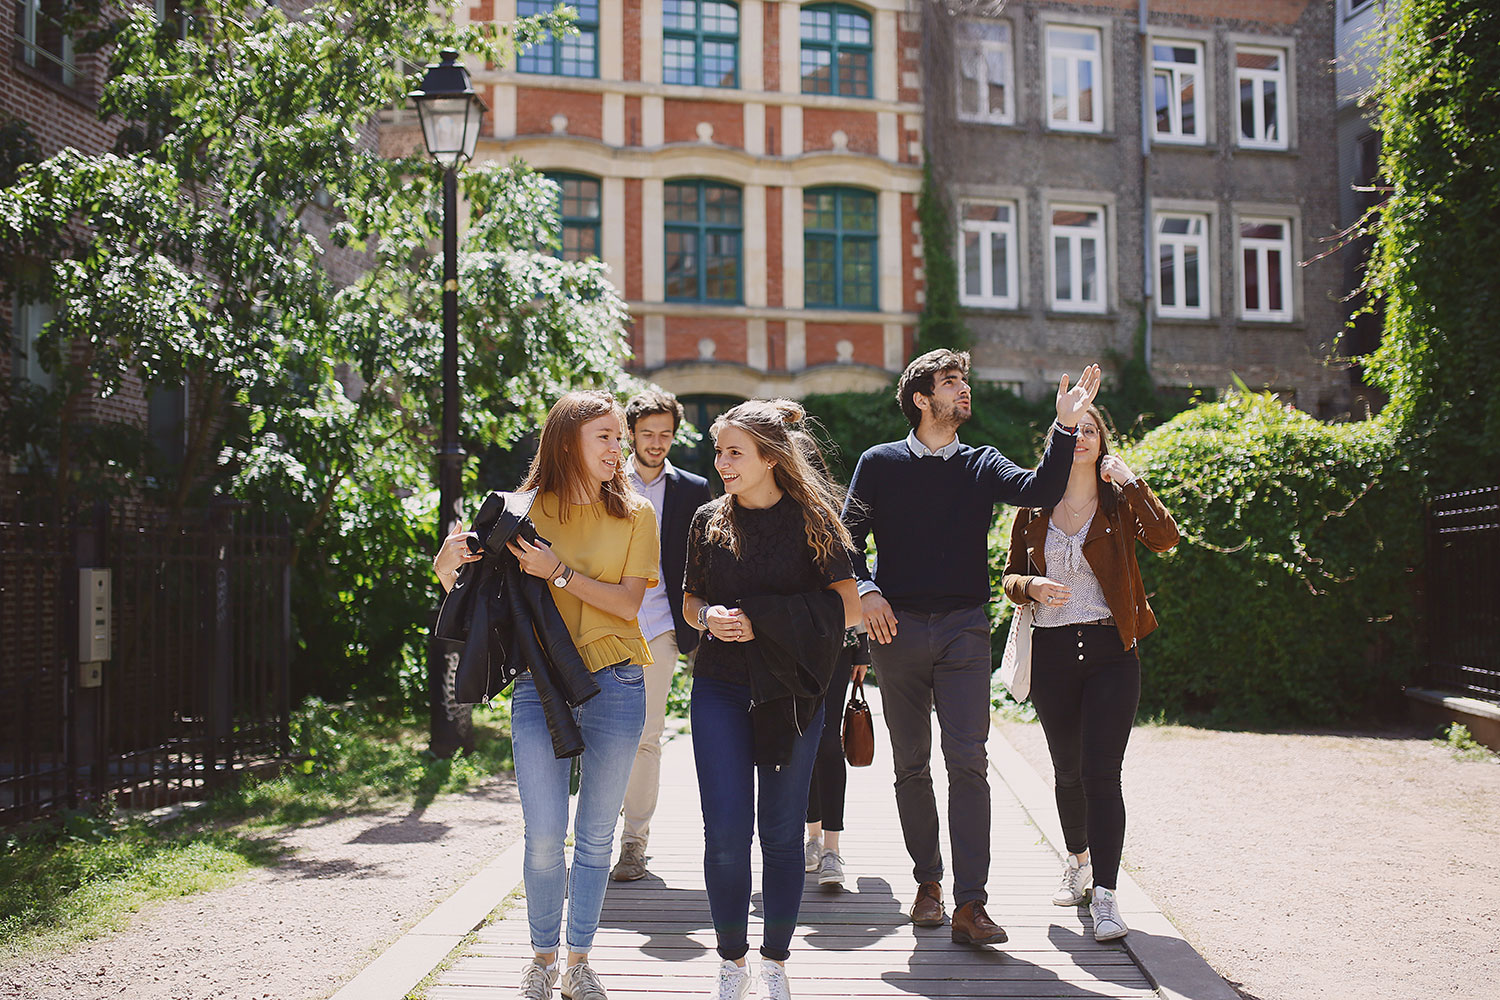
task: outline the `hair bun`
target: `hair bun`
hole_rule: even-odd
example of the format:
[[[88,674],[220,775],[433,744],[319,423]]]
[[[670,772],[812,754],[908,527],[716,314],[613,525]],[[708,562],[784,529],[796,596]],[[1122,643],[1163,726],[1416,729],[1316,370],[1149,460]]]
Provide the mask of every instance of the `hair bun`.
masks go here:
[[[806,416],[806,412],[802,406],[794,400],[783,398],[771,400],[770,404],[780,416],[783,423],[790,426],[797,424],[804,420]]]

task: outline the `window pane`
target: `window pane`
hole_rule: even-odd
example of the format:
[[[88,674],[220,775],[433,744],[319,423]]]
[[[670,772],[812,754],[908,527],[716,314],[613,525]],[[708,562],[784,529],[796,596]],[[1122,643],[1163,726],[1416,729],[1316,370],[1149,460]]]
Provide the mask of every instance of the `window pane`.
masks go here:
[[[1159,230],[1162,234],[1175,235],[1186,235],[1189,231],[1193,220],[1182,216],[1162,216],[1159,221]]]
[[[1242,68],[1275,71],[1280,69],[1280,55],[1272,52],[1250,52],[1239,50],[1237,54],[1237,65]]]
[[[1257,254],[1255,250],[1247,248],[1243,252],[1243,264],[1244,303],[1246,311],[1255,311],[1261,308],[1259,287]]]
[[[1078,97],[1079,121],[1090,122],[1095,120],[1093,106],[1094,68],[1092,60],[1081,60],[1077,63],[1079,93]]]
[[[1005,63],[1006,57],[1004,51],[997,49],[990,49],[985,55],[988,86],[988,96],[987,113],[992,116],[1002,116],[1006,110],[1005,87],[1006,74]]]
[[[966,231],[963,235],[964,281],[965,295],[972,297],[979,297],[983,294],[981,286],[982,274],[981,247],[981,236],[978,232]]]
[[[870,52],[854,51],[841,51],[839,55],[839,93],[848,96],[868,96],[872,93],[870,74],[870,64],[871,56]]]
[[[871,26],[868,18],[860,14],[844,11],[840,11],[837,16],[838,42],[842,45],[846,44],[867,46],[871,44]]]
[[[1072,285],[1070,241],[1067,237],[1057,236],[1054,240],[1054,247],[1055,297],[1058,301],[1070,301],[1072,297]]]
[[[1282,276],[1282,252],[1275,250],[1270,250],[1266,252],[1267,268],[1267,307],[1269,311],[1280,311],[1284,308],[1283,299]]]
[[[697,275],[697,238],[694,232],[669,231],[665,234],[666,244],[666,295],[670,298],[696,299],[699,295]]]
[[[843,258],[843,305],[847,307],[871,307],[875,305],[875,246],[871,240],[845,240]]]
[[[1200,268],[1198,247],[1186,246],[1183,251],[1183,286],[1184,296],[1183,305],[1189,308],[1201,308],[1202,304],[1200,292]]]
[[[993,233],[990,240],[991,258],[991,294],[996,297],[1005,297],[1009,296],[1008,277],[1008,264],[1007,243],[1004,234]]]
[[[846,192],[843,197],[843,227],[845,231],[867,232],[872,233],[876,231],[877,223],[876,198],[872,195]]]
[[[1175,307],[1179,305],[1176,288],[1176,278],[1175,267],[1176,249],[1173,244],[1164,242],[1159,249],[1159,266],[1160,302],[1163,307]]]
[[[969,47],[961,52],[959,70],[959,110],[962,115],[980,115],[980,81],[983,68],[982,55],[977,48]]]
[[[705,221],[712,224],[729,225],[738,225],[741,220],[741,193],[739,189],[720,186],[706,186],[704,191],[705,205]]]
[[[1099,300],[1098,267],[1097,251],[1098,241],[1091,238],[1085,238],[1080,240],[1081,248],[1081,297],[1083,301],[1094,302]]]
[[[1181,130],[1184,135],[1196,135],[1195,86],[1196,74],[1184,73],[1180,75],[1180,95]]]
[[[667,221],[686,222],[698,222],[698,194],[696,185],[668,184],[664,190],[664,214]]]
[[[835,305],[836,289],[835,260],[835,245],[832,237],[810,236],[805,241],[804,259],[805,275],[805,301],[810,305]]]
[[[803,47],[801,54],[801,67],[802,87],[803,93],[820,93],[829,94],[833,93],[832,66],[832,53],[827,50],[810,49]]]
[[[1051,106],[1050,115],[1053,120],[1069,121],[1069,98],[1070,82],[1068,78],[1068,60],[1055,56],[1051,61]]]
[[[1240,81],[1240,102],[1241,136],[1246,139],[1256,139],[1255,128],[1255,82],[1246,79]]]
[[[690,39],[666,38],[663,44],[663,81],[670,84],[692,85],[697,83],[694,42]]]
[[[804,228],[833,230],[837,227],[836,208],[836,195],[832,192],[810,192],[804,192]]]
[[[738,35],[738,9],[731,4],[706,0],[702,5],[702,30],[706,33],[732,35]]]
[[[560,74],[566,76],[589,77],[594,76],[595,52],[595,34],[591,31],[587,31],[578,36],[563,39],[559,68]]]
[[[1096,51],[1098,42],[1098,35],[1092,31],[1053,27],[1048,30],[1048,41],[1051,46],[1091,51]]]
[[[703,45],[703,66],[700,83],[705,86],[732,87],[736,84],[737,55],[736,43],[705,41]]]
[[[1099,215],[1098,211],[1082,209],[1054,209],[1053,214],[1053,226],[1092,226],[1097,224]]]
[[[1006,205],[975,203],[964,203],[964,218],[972,220],[1004,222],[1010,222],[1010,206]]]
[[[694,0],[664,0],[663,7],[663,27],[668,30],[675,30],[692,31],[696,29],[696,5]]]
[[[1161,133],[1170,133],[1174,131],[1171,113],[1171,74],[1159,71],[1153,75],[1153,87],[1154,105],[1156,112],[1156,132]]]
[[[1279,140],[1277,116],[1277,86],[1275,81],[1265,81],[1262,90],[1265,134],[1263,138],[1267,141],[1275,141]]]
[[[801,12],[801,37],[803,41],[832,42],[833,23],[831,10],[812,10],[804,8]]]
[[[740,240],[738,234],[722,233],[709,233],[707,237],[707,257],[705,262],[706,288],[705,294],[708,299],[724,301],[735,301],[738,297],[738,280]]]
[[[1284,238],[1284,224],[1271,222],[1246,222],[1241,225],[1241,238],[1267,239],[1272,240],[1280,240]]]

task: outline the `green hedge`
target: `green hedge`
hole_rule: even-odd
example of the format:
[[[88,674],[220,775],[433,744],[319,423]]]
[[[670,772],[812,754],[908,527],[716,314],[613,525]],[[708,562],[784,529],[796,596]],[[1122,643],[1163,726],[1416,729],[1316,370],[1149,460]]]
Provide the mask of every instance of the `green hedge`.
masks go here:
[[[1123,457],[1150,482],[1183,530],[1178,548],[1159,556],[1141,552],[1142,571],[1161,627],[1142,643],[1143,683],[1142,712],[1238,725],[1314,724],[1384,714],[1399,704],[1400,690],[1420,662],[1414,569],[1421,559],[1422,523],[1418,475],[1407,467],[1394,429],[1384,421],[1325,424],[1266,395],[1243,394],[1189,411],[1149,434]]]

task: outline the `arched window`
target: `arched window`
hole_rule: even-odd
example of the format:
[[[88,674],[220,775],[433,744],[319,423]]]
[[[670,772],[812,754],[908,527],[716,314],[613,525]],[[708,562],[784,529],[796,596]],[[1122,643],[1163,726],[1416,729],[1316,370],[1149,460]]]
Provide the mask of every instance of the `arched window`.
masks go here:
[[[741,255],[743,240],[742,191],[736,187],[704,180],[669,181],[664,185],[665,251],[665,296],[667,300],[737,303],[741,300]]]
[[[816,4],[802,8],[800,24],[802,93],[868,98],[872,96],[873,35],[871,17],[859,9],[841,4]]]
[[[665,83],[711,87],[734,88],[738,86],[739,11],[736,5],[718,0],[663,0],[663,79]]]
[[[559,185],[558,207],[561,227],[560,237],[561,241],[560,257],[565,260],[580,260],[600,256],[600,227],[602,214],[601,197],[601,182],[596,177],[560,172],[547,172],[546,176]]]
[[[568,5],[576,11],[575,27],[578,32],[559,39],[551,37],[521,52],[516,60],[519,72],[587,78],[598,78],[599,0],[569,0]],[[517,15],[525,17],[551,13],[560,4],[560,0],[517,0]]]
[[[875,193],[851,188],[830,187],[807,189],[804,193],[804,244],[805,306],[813,308],[877,309],[878,305],[878,201]]]

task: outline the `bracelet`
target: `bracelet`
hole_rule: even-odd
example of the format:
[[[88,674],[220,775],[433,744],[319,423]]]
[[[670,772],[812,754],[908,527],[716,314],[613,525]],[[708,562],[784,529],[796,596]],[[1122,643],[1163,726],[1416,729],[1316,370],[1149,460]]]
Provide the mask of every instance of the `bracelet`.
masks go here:
[[[701,606],[697,615],[697,624],[700,631],[708,631],[707,617],[709,606],[705,604]]]

